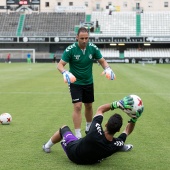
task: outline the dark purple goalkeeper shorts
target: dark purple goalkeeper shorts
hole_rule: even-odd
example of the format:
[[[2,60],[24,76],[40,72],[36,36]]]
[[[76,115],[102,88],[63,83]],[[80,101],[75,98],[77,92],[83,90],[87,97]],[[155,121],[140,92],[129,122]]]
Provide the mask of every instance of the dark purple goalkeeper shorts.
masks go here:
[[[60,129],[60,135],[61,135],[63,139],[62,138],[61,144],[63,148],[66,153],[67,155],[67,153],[66,149],[68,144],[73,141],[77,141],[78,139],[72,132],[68,126],[66,126]]]

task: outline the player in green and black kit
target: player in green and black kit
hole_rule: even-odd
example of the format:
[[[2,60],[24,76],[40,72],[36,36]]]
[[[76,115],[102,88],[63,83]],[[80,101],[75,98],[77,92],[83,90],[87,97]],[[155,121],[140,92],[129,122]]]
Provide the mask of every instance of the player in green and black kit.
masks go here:
[[[73,44],[67,47],[63,54],[61,59],[57,66],[58,70],[63,74],[64,80],[64,81],[68,83],[70,87],[71,96],[72,98],[72,102],[74,106],[73,113],[73,120],[75,131],[75,133],[76,137],[80,138],[82,137],[81,132],[81,122],[82,118],[81,115],[82,103],[84,103],[85,109],[86,127],[86,131],[88,131],[92,121],[93,113],[92,104],[94,101],[94,89],[92,72],[92,68],[94,60],[97,60],[103,68],[107,78],[111,80],[115,80],[115,75],[104,58],[103,58],[101,53],[97,46],[90,42],[88,42],[89,38],[89,34],[87,29],[83,27],[81,27],[78,31],[77,37],[76,37],[78,42],[76,42]],[[68,62],[69,64],[69,71],[66,71],[64,67]]]

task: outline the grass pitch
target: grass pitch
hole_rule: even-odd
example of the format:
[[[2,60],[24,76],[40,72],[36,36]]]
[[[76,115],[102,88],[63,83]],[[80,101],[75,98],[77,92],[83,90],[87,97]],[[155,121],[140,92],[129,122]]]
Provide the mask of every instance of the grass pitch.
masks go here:
[[[110,103],[113,101],[118,100],[129,94],[135,94],[140,96],[144,103],[145,108],[143,114],[136,124],[135,130],[128,138],[126,143],[130,143],[134,145],[134,149],[130,152],[124,153],[116,153],[99,164],[88,166],[83,166],[77,165],[69,161],[61,147],[60,144],[53,146],[51,154],[47,154],[42,151],[42,146],[60,126],[67,124],[73,131],[72,114],[72,105],[68,88],[66,84],[64,84],[62,75],[56,69],[56,64],[34,64],[14,63],[8,64],[0,63],[0,113],[9,112],[12,116],[13,120],[10,125],[0,125],[0,169],[5,170],[51,170],[55,169],[68,170],[102,169],[113,170],[111,169],[128,170],[165,170],[169,169],[170,159],[170,146],[169,142],[170,116],[169,110],[170,104],[170,64],[145,65],[134,64],[110,64],[117,77],[116,81],[109,81],[104,76],[100,76],[102,68],[94,63],[93,71],[94,75],[95,95],[95,101],[93,107],[95,113],[98,106],[105,103]],[[129,117],[119,110],[115,110],[123,116],[124,124],[121,130],[122,132],[129,118]],[[85,129],[85,119],[83,115],[82,130],[84,136]],[[111,111],[105,114],[104,123],[112,113]]]

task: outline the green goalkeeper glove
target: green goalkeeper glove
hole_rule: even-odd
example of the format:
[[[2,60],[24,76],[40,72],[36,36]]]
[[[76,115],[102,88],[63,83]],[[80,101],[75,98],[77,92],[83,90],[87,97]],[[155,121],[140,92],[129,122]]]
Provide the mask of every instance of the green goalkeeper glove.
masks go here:
[[[142,114],[144,110],[144,107],[142,107],[142,108],[136,111],[136,117],[134,118],[132,118],[127,122],[131,123],[129,122],[135,123],[136,123],[136,122],[138,119]]]
[[[119,106],[117,101],[113,101],[115,102],[111,103],[111,110],[117,109]]]
[[[123,110],[128,109],[132,109],[132,106],[134,102],[132,97],[128,96],[124,97],[122,100],[116,101],[115,100],[112,104],[111,102],[111,110],[113,110],[119,108]]]

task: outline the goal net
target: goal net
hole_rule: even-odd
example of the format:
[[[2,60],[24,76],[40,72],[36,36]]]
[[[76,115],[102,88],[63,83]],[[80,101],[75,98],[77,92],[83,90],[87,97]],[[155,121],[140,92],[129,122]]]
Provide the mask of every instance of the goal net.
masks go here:
[[[35,63],[35,49],[0,49],[0,61],[3,62],[7,62],[9,53],[10,55],[10,61],[13,62],[27,62],[27,57],[30,56],[32,62]]]

